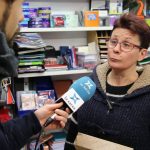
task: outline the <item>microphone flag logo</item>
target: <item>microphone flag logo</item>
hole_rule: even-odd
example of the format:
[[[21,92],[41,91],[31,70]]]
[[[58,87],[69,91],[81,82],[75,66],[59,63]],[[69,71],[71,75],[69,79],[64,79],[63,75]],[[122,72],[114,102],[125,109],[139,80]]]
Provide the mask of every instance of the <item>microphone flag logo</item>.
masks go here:
[[[92,82],[91,84],[89,80],[85,83],[84,83],[86,87],[87,87],[90,91],[91,87],[93,87]]]
[[[70,95],[70,100],[71,98],[74,103],[75,105],[77,101],[81,99],[78,97],[77,96],[75,92],[71,97]]]
[[[69,88],[69,91],[65,93],[62,97],[65,102],[74,113],[84,102],[84,101],[79,95],[72,87],[70,90]]]

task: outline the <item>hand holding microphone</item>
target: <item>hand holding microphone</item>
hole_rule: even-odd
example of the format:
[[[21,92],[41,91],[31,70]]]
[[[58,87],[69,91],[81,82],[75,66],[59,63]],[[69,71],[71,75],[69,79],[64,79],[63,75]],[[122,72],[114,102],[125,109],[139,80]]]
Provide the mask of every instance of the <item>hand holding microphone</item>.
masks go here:
[[[94,95],[96,87],[95,83],[88,77],[84,76],[86,77],[83,77],[77,80],[70,86],[69,90],[56,101],[56,103],[60,102],[64,103],[63,104],[61,108],[62,110],[66,110],[64,109],[69,108],[71,112],[72,113],[76,111],[82,106],[84,102],[88,100]],[[52,123],[56,116],[56,113],[55,113],[49,117],[46,121],[43,126],[45,127],[49,125],[51,123]]]
[[[95,83],[88,77],[85,76],[75,81],[70,87],[68,91],[57,100],[55,104],[46,105],[41,108],[40,109],[35,111],[35,114],[39,120],[40,123],[42,127],[42,129],[49,125],[50,123],[50,128],[52,129],[56,129],[57,127],[57,125],[64,127],[67,121],[68,116],[67,109],[68,108],[70,109],[71,113],[72,113],[78,110],[84,103],[84,102],[88,100],[94,95],[96,87]],[[35,149],[36,150],[38,143],[42,130],[40,132],[36,142]],[[47,117],[48,114],[51,117]],[[44,118],[48,118],[47,120]],[[53,113],[54,112],[56,113]]]
[[[42,126],[43,126],[48,117],[52,115],[55,111],[57,115],[55,119],[57,121],[53,122],[53,124],[49,127],[52,129],[56,129],[62,127],[62,129],[65,125],[67,121],[68,116],[70,111],[67,108],[66,111],[62,110],[60,110],[60,107],[64,104],[62,103],[57,103],[53,104],[47,104],[42,107],[34,112],[39,121],[41,125]]]

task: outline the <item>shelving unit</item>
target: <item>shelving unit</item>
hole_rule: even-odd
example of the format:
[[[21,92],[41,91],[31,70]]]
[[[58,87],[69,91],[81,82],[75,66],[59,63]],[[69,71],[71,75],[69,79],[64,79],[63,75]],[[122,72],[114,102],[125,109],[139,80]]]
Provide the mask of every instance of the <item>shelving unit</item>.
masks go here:
[[[32,73],[20,74],[19,73],[18,78],[24,78],[37,77],[50,76],[54,78],[55,78],[56,75],[58,78],[61,78],[61,76],[65,76],[67,80],[67,78],[69,79],[74,77],[72,76],[77,76],[82,75],[80,76],[89,74],[93,71],[92,70],[82,69],[80,70],[67,70],[53,71],[46,71],[42,73]]]
[[[78,27],[70,28],[72,27],[64,28],[66,27],[58,28],[21,28],[20,32],[23,33],[31,33],[38,32],[36,33],[41,33],[45,34],[43,33],[60,32],[65,32],[64,35],[67,32],[83,32],[100,31],[111,31],[113,27],[111,26],[102,26],[100,27]],[[80,69],[82,70],[68,70],[56,71],[50,72],[52,71],[46,71],[42,73],[32,73],[20,74],[19,73],[18,78],[28,78],[33,77],[48,76],[52,76],[54,80],[56,77],[53,76],[57,76],[57,79],[60,78],[62,77],[60,76],[65,76],[66,78],[70,78],[70,75],[73,75],[74,77],[71,78],[76,78],[75,76],[76,76],[80,77],[78,76],[86,75],[92,73],[92,71],[90,70],[84,69]]]
[[[100,27],[72,27],[74,28],[70,27],[64,28],[65,27],[59,28],[21,28],[20,32],[26,33],[30,32],[31,33],[36,32],[40,33],[40,32],[44,33],[45,32],[72,32],[70,31],[75,32],[82,31],[80,32],[89,31],[99,31],[112,30],[113,27],[111,26],[102,26]]]

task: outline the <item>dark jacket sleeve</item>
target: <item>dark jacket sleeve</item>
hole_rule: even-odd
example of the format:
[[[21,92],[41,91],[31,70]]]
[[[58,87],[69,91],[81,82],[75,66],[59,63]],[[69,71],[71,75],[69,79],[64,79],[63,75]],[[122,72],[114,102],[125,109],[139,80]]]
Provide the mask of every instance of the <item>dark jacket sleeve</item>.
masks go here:
[[[6,123],[0,125],[0,149],[3,150],[11,149],[15,150],[19,150],[26,144],[30,137],[37,133],[41,130],[41,126],[38,120],[33,112],[29,114],[22,117],[11,120]]]
[[[78,133],[78,125],[76,123],[78,122],[75,123],[71,118],[69,121],[69,126],[67,135],[65,145],[64,150],[75,150],[74,144],[73,144],[75,140]],[[73,116],[73,120],[74,118],[76,122],[76,114],[74,114]]]
[[[17,71],[18,61],[16,57],[13,49],[9,48],[9,47],[7,43],[6,37],[5,37],[4,33],[0,32],[0,74],[1,78],[8,77],[13,77],[17,76]]]

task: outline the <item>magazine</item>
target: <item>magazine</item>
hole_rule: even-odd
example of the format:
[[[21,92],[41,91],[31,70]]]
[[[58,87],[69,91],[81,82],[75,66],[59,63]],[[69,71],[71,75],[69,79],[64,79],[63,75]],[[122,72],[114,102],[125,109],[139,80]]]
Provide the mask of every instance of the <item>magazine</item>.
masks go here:
[[[20,33],[22,34],[18,34],[15,39],[15,43],[17,44],[18,48],[24,48],[35,49],[45,47],[47,46],[45,42],[43,40],[39,34],[35,33]]]

